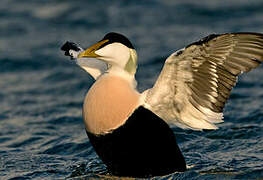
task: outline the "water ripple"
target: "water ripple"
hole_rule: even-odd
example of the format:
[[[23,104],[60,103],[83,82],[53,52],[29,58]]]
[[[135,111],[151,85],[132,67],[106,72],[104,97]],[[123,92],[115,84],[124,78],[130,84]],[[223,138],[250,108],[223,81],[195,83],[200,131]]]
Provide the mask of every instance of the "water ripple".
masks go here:
[[[139,67],[136,77],[138,81],[138,88],[141,92],[153,85],[159,73],[166,58],[176,50],[211,33],[221,33],[237,31],[249,31],[262,32],[263,28],[262,20],[263,16],[262,1],[258,0],[244,1],[216,1],[204,0],[201,5],[199,1],[182,1],[158,0],[150,2],[145,0],[109,1],[102,0],[89,2],[82,0],[71,1],[49,0],[43,2],[39,0],[20,1],[16,0],[1,0],[0,5],[0,78],[0,179],[63,179],[67,178],[76,179],[105,179],[116,178],[109,175],[105,167],[94,151],[88,139],[82,119],[82,105],[85,94],[93,82],[92,78],[72,61],[67,60],[59,49],[64,42],[70,40],[78,43],[85,48],[97,41],[106,33],[110,31],[116,31],[127,35],[134,44],[138,53]],[[180,147],[190,168],[184,173],[176,173],[162,177],[157,177],[152,179],[254,179],[263,177],[263,136],[262,132],[263,102],[263,90],[262,67],[241,76],[226,105],[224,112],[224,123],[218,125],[219,129],[214,131],[205,131],[199,132],[172,127]]]

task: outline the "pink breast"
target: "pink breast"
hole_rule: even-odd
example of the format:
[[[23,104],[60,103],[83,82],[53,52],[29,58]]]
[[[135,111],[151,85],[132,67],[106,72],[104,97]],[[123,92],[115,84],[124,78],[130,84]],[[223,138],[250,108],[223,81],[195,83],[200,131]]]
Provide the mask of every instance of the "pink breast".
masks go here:
[[[118,127],[123,124],[128,117],[134,111],[138,104],[139,98],[139,93],[130,85],[128,81],[120,77],[109,75],[102,77],[94,83],[94,84],[86,95],[83,107],[83,116],[87,131],[97,134],[105,133]]]

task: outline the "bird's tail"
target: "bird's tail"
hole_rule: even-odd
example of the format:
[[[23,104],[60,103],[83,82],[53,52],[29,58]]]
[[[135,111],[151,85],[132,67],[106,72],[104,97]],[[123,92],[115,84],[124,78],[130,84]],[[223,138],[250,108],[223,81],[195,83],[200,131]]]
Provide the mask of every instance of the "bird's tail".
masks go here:
[[[73,59],[77,59],[79,53],[83,51],[83,49],[75,43],[67,41],[61,48],[62,51],[65,51],[65,56],[70,56],[72,60]]]

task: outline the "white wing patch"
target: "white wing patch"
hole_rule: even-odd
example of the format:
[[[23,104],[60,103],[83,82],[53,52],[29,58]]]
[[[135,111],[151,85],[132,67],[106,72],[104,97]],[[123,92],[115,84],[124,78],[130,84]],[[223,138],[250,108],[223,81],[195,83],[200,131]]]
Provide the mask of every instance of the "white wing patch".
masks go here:
[[[158,79],[155,84],[154,87],[144,92],[145,96],[144,106],[152,111],[167,122],[174,124],[182,128],[190,128],[195,130],[210,129],[218,129],[214,124],[223,122],[223,109],[233,87],[237,81],[237,76],[243,72],[247,72],[256,67],[263,61],[263,35],[254,33],[238,33],[234,34],[212,35],[188,46],[187,48],[177,51],[168,57]]]

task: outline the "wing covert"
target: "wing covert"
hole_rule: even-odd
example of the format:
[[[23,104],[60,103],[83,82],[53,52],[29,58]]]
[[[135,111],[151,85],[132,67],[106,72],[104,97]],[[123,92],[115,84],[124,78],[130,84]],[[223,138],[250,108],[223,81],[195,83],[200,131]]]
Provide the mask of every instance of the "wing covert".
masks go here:
[[[197,42],[190,44],[185,48],[174,53],[168,57],[160,74],[153,88],[146,91],[145,106],[167,122],[174,124],[182,128],[189,128],[197,130],[208,129],[214,129],[218,128],[213,124],[223,122],[223,109],[232,89],[235,85],[237,81],[237,76],[243,72],[247,72],[256,67],[263,61],[263,34],[253,33],[232,33],[234,34],[211,35],[204,38]]]

